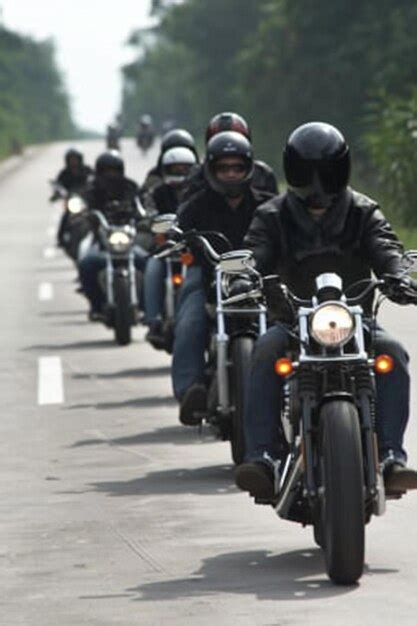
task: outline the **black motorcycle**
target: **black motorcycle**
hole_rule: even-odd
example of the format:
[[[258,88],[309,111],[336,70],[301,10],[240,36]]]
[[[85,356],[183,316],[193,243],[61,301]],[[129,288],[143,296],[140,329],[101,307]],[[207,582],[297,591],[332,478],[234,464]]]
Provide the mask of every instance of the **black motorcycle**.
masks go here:
[[[57,235],[57,243],[75,263],[77,262],[80,243],[86,236],[90,230],[87,207],[81,195],[80,191],[69,191],[54,181],[51,182],[53,190],[52,201],[62,200],[63,206],[63,213],[59,225]]]
[[[391,357],[384,355],[375,356],[373,352],[373,332],[379,307],[385,296],[380,295],[376,298],[369,324],[370,334],[365,331],[363,304],[380,288],[387,296],[400,289],[408,302],[417,304],[417,292],[396,278],[387,276],[383,280],[369,279],[351,286],[345,292],[339,275],[323,274],[316,278],[316,293],[311,300],[298,299],[277,277],[258,277],[258,286],[249,294],[252,299],[263,302],[266,295],[274,300],[292,321],[287,327],[292,348],[287,356],[276,361],[275,370],[284,382],[283,405],[276,410],[281,414],[280,429],[287,443],[285,462],[276,463],[275,498],[271,501],[256,500],[260,504],[272,504],[281,518],[313,526],[315,539],[324,552],[327,572],[332,581],[339,584],[352,584],[361,577],[364,564],[365,526],[373,516],[384,514],[386,498],[401,498],[401,493],[386,494],[378,456],[375,409],[376,397],[375,377],[389,373],[395,365]],[[408,253],[404,260],[404,279],[417,257],[417,253]],[[228,301],[235,304],[240,298],[236,296]]]
[[[139,322],[139,310],[138,295],[140,288],[140,277],[134,262],[134,250],[137,232],[134,223],[120,224],[115,225],[109,223],[104,214],[99,211],[93,211],[92,214],[99,223],[98,235],[101,246],[105,252],[106,262],[106,267],[99,275],[99,283],[105,297],[104,319],[106,326],[114,329],[116,343],[120,345],[128,345],[131,341],[131,328]]]
[[[208,288],[206,309],[210,323],[207,350],[206,382],[209,391],[207,411],[200,417],[207,421],[221,439],[230,441],[233,461],[238,465],[243,461],[245,450],[243,426],[244,400],[251,362],[253,347],[257,337],[266,331],[266,308],[262,303],[253,301],[250,294],[253,286],[252,272],[257,279],[258,274],[253,269],[246,252],[233,252],[229,241],[221,233],[192,231],[185,233],[176,228],[176,215],[162,215],[155,219],[153,229],[159,233],[170,232],[174,239],[165,244],[165,248],[157,257],[167,259],[185,254],[190,255],[190,251],[198,249],[214,272],[214,280]],[[237,297],[238,303],[234,301],[232,297]],[[221,254],[220,250],[229,250]]]

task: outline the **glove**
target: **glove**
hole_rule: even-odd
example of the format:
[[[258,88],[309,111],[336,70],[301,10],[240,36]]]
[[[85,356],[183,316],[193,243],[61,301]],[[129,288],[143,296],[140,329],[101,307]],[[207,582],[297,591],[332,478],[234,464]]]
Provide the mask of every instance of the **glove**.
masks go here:
[[[381,291],[392,301],[400,305],[417,304],[417,282],[408,276],[402,276],[386,274],[382,277],[385,283],[381,287]]]

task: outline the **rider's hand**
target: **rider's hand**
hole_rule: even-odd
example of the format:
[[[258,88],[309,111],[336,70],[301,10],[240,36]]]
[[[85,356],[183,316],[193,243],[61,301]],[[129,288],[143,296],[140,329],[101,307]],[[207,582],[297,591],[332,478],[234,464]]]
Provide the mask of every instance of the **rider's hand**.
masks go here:
[[[381,288],[381,291],[392,301],[400,305],[417,304],[417,282],[408,276],[401,276],[387,274],[383,276],[385,283]]]

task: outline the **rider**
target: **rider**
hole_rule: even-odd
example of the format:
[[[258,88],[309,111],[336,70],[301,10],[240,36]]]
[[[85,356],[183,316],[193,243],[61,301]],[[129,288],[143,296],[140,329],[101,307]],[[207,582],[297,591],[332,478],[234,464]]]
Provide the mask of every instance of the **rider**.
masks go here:
[[[93,174],[92,168],[84,164],[83,154],[75,148],[69,148],[65,154],[65,167],[59,173],[56,179],[55,183],[65,189],[69,194],[74,193],[81,192],[86,185]],[[64,211],[61,218],[57,234],[57,247],[64,246],[64,237],[68,221],[68,212]],[[49,200],[53,202],[61,197],[57,188]]]
[[[207,127],[205,137],[207,145],[211,138],[220,132],[231,131],[237,132],[241,134],[251,141],[251,131],[248,124],[244,118],[236,113],[232,112],[224,112],[214,116],[210,121]],[[277,181],[272,168],[262,161],[255,160],[254,165],[252,187],[261,191],[265,191],[274,195],[278,193]],[[183,201],[187,200],[196,193],[210,184],[206,180],[203,166],[193,169],[183,195]]]
[[[64,159],[65,163],[65,167],[59,172],[55,182],[59,185],[63,187],[69,192],[79,191],[85,186],[90,176],[92,176],[93,172],[92,168],[84,164],[84,158],[82,153],[76,148],[71,148],[66,151]],[[51,199],[53,201],[59,198],[59,193],[55,192]]]
[[[101,211],[109,222],[115,224],[120,223],[124,224],[132,221],[139,222],[143,217],[139,211],[139,189],[135,182],[124,176],[124,162],[118,151],[112,150],[103,153],[96,159],[94,180],[86,190],[84,197],[90,211]],[[98,225],[92,214],[91,216],[92,226],[95,232],[95,244],[81,261],[79,267],[81,280],[84,292],[90,301],[91,307],[89,318],[93,321],[102,319],[104,297],[98,281],[98,274],[105,266],[105,255],[98,244]],[[146,254],[138,245],[135,249],[135,265],[138,270],[143,271],[146,263]]]
[[[159,157],[156,165],[149,171],[141,188],[141,198],[146,209],[149,204],[152,208],[152,194],[156,187],[163,183],[162,172],[162,158],[165,153],[172,148],[179,147],[187,148],[193,152],[198,163],[199,159],[194,137],[186,129],[176,128],[166,133],[162,138]]]
[[[251,188],[254,169],[253,151],[250,141],[240,133],[228,131],[216,135],[208,142],[204,168],[208,186],[202,189],[179,208],[179,226],[184,232],[194,229],[206,231],[215,231],[227,237],[233,248],[240,248],[256,207],[264,202],[271,195]],[[180,413],[180,420],[183,424],[190,425],[198,424],[200,420],[194,413],[205,410],[207,393],[205,385],[205,351],[207,336],[206,296],[204,286],[210,273],[197,249],[195,253],[196,261],[188,270],[186,279],[180,293],[176,316],[176,320],[172,370],[174,393],[181,404]]]
[[[176,213],[179,205],[180,194],[191,168],[197,163],[196,155],[191,149],[184,147],[175,147],[167,150],[163,155],[161,161],[161,170],[163,183],[156,187],[152,195],[154,212],[159,214],[168,213]],[[144,291],[146,320],[150,329],[147,335],[147,340],[157,348],[163,348],[165,343],[163,338],[162,319],[164,294],[165,265],[161,259],[151,257],[147,263],[144,281]],[[150,208],[148,203],[148,214]]]
[[[258,208],[243,244],[253,250],[261,274],[277,273],[292,292],[303,299],[313,296],[315,276],[325,272],[335,272],[341,276],[345,287],[371,276],[372,270],[378,277],[386,273],[398,275],[403,248],[375,201],[349,188],[350,166],[350,153],[344,137],[335,127],[324,123],[315,122],[300,126],[289,137],[284,152],[284,169],[289,190]],[[282,398],[282,385],[274,372],[274,362],[289,349],[290,339],[284,324],[278,323],[257,341],[248,388],[245,427],[247,451],[246,462],[236,469],[237,486],[256,497],[269,499],[274,493],[273,471],[285,457],[285,443],[278,427],[277,414]],[[377,397],[377,423],[380,458],[387,483],[394,489],[416,481],[417,473],[405,468],[407,457],[403,447],[403,438],[409,414],[409,390],[408,355],[402,346],[381,328],[377,326],[375,344],[376,354],[390,354],[396,363],[393,372],[383,377],[376,377]]]

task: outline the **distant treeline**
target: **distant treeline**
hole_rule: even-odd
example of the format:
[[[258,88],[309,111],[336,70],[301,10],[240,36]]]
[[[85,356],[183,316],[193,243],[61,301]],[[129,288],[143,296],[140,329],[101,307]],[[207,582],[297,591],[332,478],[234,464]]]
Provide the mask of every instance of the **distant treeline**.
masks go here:
[[[0,157],[18,151],[27,143],[37,143],[62,138],[73,138],[75,130],[71,117],[69,99],[60,74],[55,62],[53,45],[51,41],[39,42],[0,26]]]
[[[409,206],[415,195],[417,135],[417,3],[412,0],[248,0],[186,0],[182,2],[154,2],[154,9],[159,17],[158,27],[134,32],[129,42],[138,49],[137,60],[124,67],[123,114],[127,126],[133,129],[141,112],[151,112],[158,121],[171,118],[201,134],[209,117],[220,110],[236,110],[247,116],[254,130],[255,146],[259,156],[279,166],[282,147],[289,132],[300,123],[312,120],[325,120],[335,124],[347,135],[360,165],[355,172],[381,193],[399,219],[417,224],[417,211]]]

